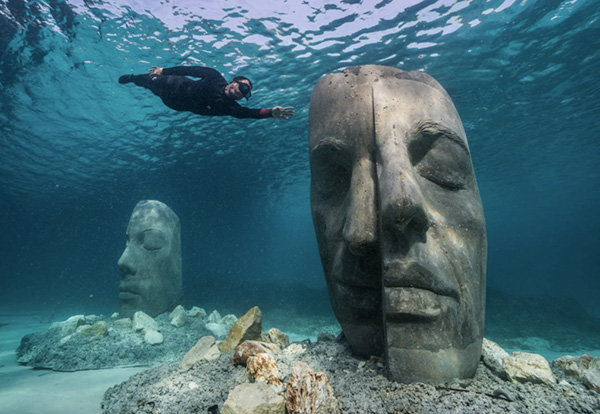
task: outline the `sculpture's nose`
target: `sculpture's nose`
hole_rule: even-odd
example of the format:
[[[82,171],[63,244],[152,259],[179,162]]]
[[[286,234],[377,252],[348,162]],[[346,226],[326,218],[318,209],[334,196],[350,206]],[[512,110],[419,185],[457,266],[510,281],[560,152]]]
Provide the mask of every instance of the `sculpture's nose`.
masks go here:
[[[383,176],[381,186],[385,187],[381,192],[381,225],[384,233],[392,236],[395,241],[396,248],[405,243],[413,243],[417,241],[425,242],[424,237],[430,226],[430,222],[423,203],[423,198],[418,185],[412,177],[403,173],[396,173],[392,176]],[[400,236],[403,240],[397,240]],[[403,246],[408,248],[411,246]]]
[[[343,231],[343,236],[351,253],[358,256],[366,256],[376,250],[378,246],[377,202],[376,195],[375,171],[373,163],[367,160],[363,160],[358,162],[354,169],[351,181],[348,203]]]
[[[117,264],[122,277],[130,276],[135,274],[136,270],[132,260],[129,251],[127,247],[119,259]]]

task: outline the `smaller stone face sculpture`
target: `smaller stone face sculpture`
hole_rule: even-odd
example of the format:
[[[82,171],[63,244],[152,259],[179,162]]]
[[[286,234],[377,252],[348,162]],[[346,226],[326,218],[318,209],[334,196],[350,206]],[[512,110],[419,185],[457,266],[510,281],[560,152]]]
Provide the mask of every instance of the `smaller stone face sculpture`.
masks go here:
[[[132,317],[136,311],[142,311],[153,317],[171,310],[181,303],[183,295],[182,288],[180,223],[176,214],[166,205],[160,201],[150,200],[139,201],[134,209],[127,228],[127,245],[117,264],[122,277],[119,285],[120,317]]]

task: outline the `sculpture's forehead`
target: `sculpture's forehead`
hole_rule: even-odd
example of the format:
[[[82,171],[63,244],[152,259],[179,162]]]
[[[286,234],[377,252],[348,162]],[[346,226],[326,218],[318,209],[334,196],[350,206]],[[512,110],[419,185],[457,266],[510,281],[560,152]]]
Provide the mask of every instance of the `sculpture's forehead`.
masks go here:
[[[317,145],[319,140],[327,136],[334,135],[342,139],[351,140],[356,139],[365,134],[383,133],[385,125],[397,127],[407,136],[416,129],[418,124],[424,122],[436,123],[446,129],[453,131],[467,143],[466,135],[456,108],[445,91],[435,86],[433,77],[430,84],[396,75],[408,73],[392,68],[381,70],[376,66],[370,71],[362,68],[358,74],[348,73],[338,73],[325,76],[319,83],[313,93],[319,97],[328,96],[328,102],[310,113],[314,121],[311,127],[310,147]]]
[[[152,206],[152,207],[139,208],[134,210],[128,225],[128,232],[138,232],[151,229],[158,230],[165,232],[170,232],[174,226],[166,216],[163,211],[162,213],[157,207]]]

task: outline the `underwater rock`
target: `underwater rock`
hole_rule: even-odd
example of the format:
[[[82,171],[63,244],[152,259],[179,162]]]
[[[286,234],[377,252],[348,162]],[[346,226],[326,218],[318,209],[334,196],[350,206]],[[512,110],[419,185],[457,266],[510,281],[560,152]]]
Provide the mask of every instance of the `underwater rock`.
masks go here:
[[[132,320],[129,318],[120,318],[122,319],[118,319],[113,322],[113,326],[117,327],[122,326],[120,327],[132,328]]]
[[[332,414],[341,413],[338,402],[334,395],[332,386],[328,375],[322,372],[314,372],[309,365],[300,361],[294,365],[287,384],[285,392],[285,402],[287,414],[326,413]]]
[[[60,335],[63,337],[70,335],[76,332],[76,331],[79,326],[86,325],[85,316],[83,315],[76,315],[68,318],[66,321],[53,323],[49,329],[57,329],[60,331]]]
[[[182,370],[188,370],[201,361],[206,360],[205,358],[210,349],[215,345],[215,338],[212,336],[204,336],[188,351],[179,364],[179,368]]]
[[[262,315],[260,309],[257,307],[253,307],[243,316],[239,318],[228,332],[224,342],[222,342],[219,346],[220,351],[226,353],[233,351],[237,345],[246,340],[257,340],[260,338],[262,330]]]
[[[181,327],[187,324],[187,322],[188,316],[183,306],[179,305],[170,313],[169,317],[171,320],[171,324],[176,327]]]
[[[227,334],[229,328],[226,326],[219,323],[210,322],[205,325],[205,328],[209,331],[217,338],[224,338]]]
[[[155,330],[149,329],[150,330],[146,330],[144,336],[144,340],[147,344],[152,345],[156,345],[161,344],[163,343],[164,339],[163,335],[159,332]]]
[[[222,318],[220,314],[217,310],[213,310],[213,311],[207,318],[207,324],[209,323],[213,323],[220,324],[222,319]]]
[[[137,332],[141,331],[145,332],[149,330],[158,330],[158,326],[155,320],[151,317],[142,311],[138,311],[133,315],[132,326],[133,330]]]
[[[268,386],[265,384],[258,382],[238,385],[230,392],[220,412],[222,414],[285,414],[285,403],[284,399]]]
[[[582,382],[590,389],[596,392],[600,393],[600,358],[588,353],[580,356],[564,356],[553,361],[553,365],[562,369],[567,377],[575,379]]]
[[[188,316],[193,318],[194,317],[195,317],[203,319],[206,315],[206,311],[202,308],[198,308],[200,307],[193,306],[187,313]]]
[[[108,335],[108,328],[106,322],[102,321],[98,321],[92,325],[84,325],[77,328],[77,333],[88,337],[104,337]]]
[[[500,378],[507,380],[507,375],[503,367],[503,363],[504,359],[510,355],[496,343],[484,337],[482,345],[482,360],[485,365],[496,375]]]
[[[260,353],[256,355],[248,357],[246,365],[246,372],[248,379],[252,382],[262,382],[270,386],[278,393],[283,390],[278,367],[274,357],[268,353]]]
[[[276,328],[272,328],[266,332],[261,335],[261,341],[271,343],[278,345],[282,349],[286,348],[289,344],[289,339],[288,335]]]
[[[546,359],[540,355],[531,353],[519,352],[513,352],[512,356],[506,357],[503,362],[503,367],[510,381],[515,382],[524,383],[528,382],[536,384],[544,383],[549,384],[555,384],[557,381]]]
[[[600,359],[594,359],[590,364],[583,377],[583,381],[588,388],[600,394]]]
[[[334,342],[308,343],[300,347],[305,352],[291,356],[283,350],[275,355],[281,380],[289,378],[295,363],[302,360],[314,370],[328,373],[339,407],[344,414],[373,414],[394,413],[417,414],[427,413],[444,414],[470,413],[503,414],[543,413],[578,414],[600,412],[600,395],[592,392],[582,383],[574,382],[568,387],[529,383],[524,385],[503,380],[494,375],[480,361],[474,378],[457,384],[458,389],[432,386],[420,383],[414,384],[405,384],[392,381],[385,377],[386,366],[374,360],[366,361],[353,355],[347,344]],[[177,364],[154,366],[107,390],[102,401],[103,414],[138,414],[145,411],[169,414],[215,412],[213,406],[221,407],[228,393],[238,385],[247,382],[245,370],[233,366],[229,358],[221,358],[215,361],[197,365],[188,371],[179,370]],[[504,395],[512,396],[512,402],[500,397]],[[139,405],[145,402],[152,402],[152,407]],[[327,411],[320,411],[313,414],[327,414]],[[193,389],[189,386],[192,381],[195,385]],[[290,344],[292,349],[299,344]]]
[[[232,314],[230,314],[223,316],[220,322],[220,323],[228,327],[228,329],[232,327],[235,322],[236,322],[238,318],[234,315]]]
[[[179,362],[201,337],[210,334],[204,327],[204,319],[190,318],[186,326],[179,328],[174,327],[166,313],[153,320],[160,333],[151,333],[147,338],[145,333],[151,331],[147,328],[143,335],[132,329],[133,322],[127,318],[119,320],[112,318],[101,320],[92,325],[81,325],[75,333],[62,337],[62,329],[55,327],[43,332],[26,335],[17,350],[17,361],[22,364],[37,368],[59,371],[72,371],[133,366],[154,365],[162,363]],[[163,338],[160,344],[159,335]]]
[[[234,366],[242,366],[246,367],[246,363],[249,357],[262,353],[266,353],[271,354],[271,353],[279,351],[280,347],[275,344],[256,341],[246,340],[236,347],[233,354],[232,359]]]

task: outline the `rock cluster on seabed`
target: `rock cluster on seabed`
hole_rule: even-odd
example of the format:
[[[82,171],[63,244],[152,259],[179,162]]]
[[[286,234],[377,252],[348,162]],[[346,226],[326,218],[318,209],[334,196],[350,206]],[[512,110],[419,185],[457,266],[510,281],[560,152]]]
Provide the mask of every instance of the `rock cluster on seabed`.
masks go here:
[[[485,340],[482,359],[474,378],[437,386],[422,384],[403,384],[387,380],[383,361],[376,357],[362,359],[353,357],[344,339],[322,334],[317,343],[304,342],[285,345],[285,334],[274,332],[270,335],[260,334],[256,308],[240,325],[251,328],[252,334],[238,326],[234,329],[237,343],[229,353],[219,353],[218,358],[198,358],[192,366],[182,369],[178,363],[151,368],[108,390],[101,405],[105,414],[120,413],[159,412],[164,414],[186,412],[235,414],[260,413],[377,413],[600,413],[600,395],[597,388],[598,358],[589,355],[561,358],[550,364],[537,354],[516,353],[509,355],[496,344]],[[276,345],[269,338],[279,338]]]

